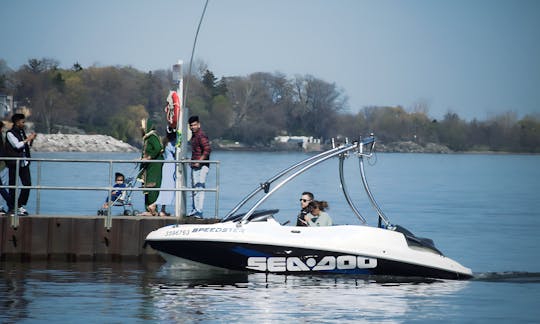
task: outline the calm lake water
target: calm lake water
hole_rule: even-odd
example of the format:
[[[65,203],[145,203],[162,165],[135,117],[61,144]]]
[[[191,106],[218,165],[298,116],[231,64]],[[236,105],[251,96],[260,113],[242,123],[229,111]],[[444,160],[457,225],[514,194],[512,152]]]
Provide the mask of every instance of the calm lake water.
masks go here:
[[[380,154],[366,165],[366,172],[375,197],[392,223],[404,226],[419,236],[430,237],[446,255],[473,269],[476,278],[469,281],[424,281],[402,282],[387,278],[264,275],[260,274],[219,274],[177,270],[165,264],[60,262],[0,263],[0,322],[97,322],[116,323],[139,322],[342,322],[347,321],[385,323],[418,322],[537,323],[540,316],[540,237],[540,155]],[[214,152],[212,159],[220,161],[219,218],[257,185],[292,163],[304,159],[308,155],[301,153]],[[298,199],[302,191],[309,190],[330,205],[329,213],[337,224],[357,224],[343,200],[338,180],[338,160],[330,160],[313,171],[304,174],[269,200],[262,208],[280,208],[279,221],[293,221],[298,210]],[[105,198],[106,192],[42,191],[40,195],[40,214],[94,215]],[[44,164],[41,173],[41,185],[80,186],[106,186],[108,167],[85,164],[54,166]],[[371,225],[375,223],[374,215],[358,181],[357,159],[350,157],[346,163],[347,184],[358,208]],[[89,159],[136,159],[137,154],[40,153],[36,157]],[[214,215],[214,194],[208,193],[204,215]],[[114,167],[128,175],[136,173],[136,163]],[[28,208],[32,214],[36,209],[36,192],[32,191]],[[142,209],[142,193],[133,192],[136,207]],[[208,187],[215,186],[216,167],[209,174]]]

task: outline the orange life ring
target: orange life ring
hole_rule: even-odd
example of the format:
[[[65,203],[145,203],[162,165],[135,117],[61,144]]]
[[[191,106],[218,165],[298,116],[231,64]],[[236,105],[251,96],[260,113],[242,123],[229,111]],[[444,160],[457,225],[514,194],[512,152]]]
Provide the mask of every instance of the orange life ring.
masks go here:
[[[170,91],[170,92],[167,98],[167,105],[165,108],[167,122],[170,128],[175,129],[176,129],[177,125],[178,118],[180,113],[180,104],[179,97],[176,91]]]

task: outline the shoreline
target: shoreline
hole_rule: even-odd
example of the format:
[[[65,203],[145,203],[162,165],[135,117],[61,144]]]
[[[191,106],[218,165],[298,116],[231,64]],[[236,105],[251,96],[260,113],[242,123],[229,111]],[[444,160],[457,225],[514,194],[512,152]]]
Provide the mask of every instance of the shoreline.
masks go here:
[[[32,145],[32,151],[37,152],[139,152],[139,149],[129,144],[108,135],[91,135],[69,134],[38,134]]]
[[[40,133],[33,142],[32,151],[37,152],[108,152],[113,153],[140,152],[141,149],[107,135],[55,134],[42,134]],[[424,146],[408,141],[383,144],[378,144],[375,151],[379,153],[413,153],[436,154],[468,154],[475,155],[479,154],[502,155],[510,154],[529,155],[537,155],[540,153],[526,152],[471,151],[452,151],[447,147],[439,144],[429,143]],[[319,152],[323,151],[323,147],[318,146],[318,149],[306,150],[298,149],[298,146],[284,145],[277,145],[270,147],[255,147],[238,144],[227,145],[215,140],[212,144],[214,151],[285,152]]]

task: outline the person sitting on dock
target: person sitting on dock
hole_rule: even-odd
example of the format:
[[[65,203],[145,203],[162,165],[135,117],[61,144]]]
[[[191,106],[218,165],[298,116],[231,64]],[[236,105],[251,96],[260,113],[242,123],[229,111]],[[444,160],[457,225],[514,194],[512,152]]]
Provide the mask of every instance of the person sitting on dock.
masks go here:
[[[116,173],[115,174],[115,183],[112,188],[126,188],[125,178],[123,174],[118,172]],[[110,200],[113,204],[122,196],[123,192],[122,190],[113,190],[110,194]],[[102,207],[103,209],[107,209],[109,206],[109,195],[107,195],[105,202]]]
[[[309,226],[332,226],[333,223],[331,217],[324,210],[329,207],[327,201],[319,201],[315,200],[311,202],[310,201],[309,206],[311,209],[310,213],[306,215],[306,220]]]

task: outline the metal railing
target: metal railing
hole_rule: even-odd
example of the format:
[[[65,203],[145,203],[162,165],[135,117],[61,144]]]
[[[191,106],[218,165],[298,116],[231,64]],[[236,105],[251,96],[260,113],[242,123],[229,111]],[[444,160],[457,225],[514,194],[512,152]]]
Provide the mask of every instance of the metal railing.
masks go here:
[[[20,195],[20,189],[26,189],[35,190],[36,200],[36,215],[40,215],[41,203],[41,190],[89,191],[107,191],[110,200],[112,191],[119,190],[113,186],[114,166],[118,164],[149,163],[175,163],[177,168],[181,167],[183,178],[187,179],[187,164],[194,162],[200,162],[200,160],[182,160],[178,161],[172,160],[124,160],[100,159],[96,160],[76,159],[34,158],[15,158],[1,157],[5,161],[15,161],[15,170],[16,180],[14,185],[2,184],[0,188],[8,189],[15,189],[14,197],[9,197],[13,200],[15,208],[14,212],[9,214],[11,227],[16,228],[19,226],[19,216],[17,212],[17,202]],[[108,164],[108,173],[106,173],[108,185],[104,186],[58,186],[42,185],[42,175],[45,171],[43,165],[46,163],[83,163]],[[215,188],[194,188],[185,186],[178,188],[157,188],[131,187],[122,190],[139,191],[173,191],[182,193],[182,201],[181,205],[185,207],[186,193],[196,191],[215,192],[215,217],[218,217],[219,203],[219,195],[220,161],[206,160],[203,162],[215,165]],[[19,167],[23,160],[30,161],[30,166],[35,168],[37,178],[34,184],[28,186],[22,185],[19,175]],[[112,226],[112,215],[111,210],[112,204],[108,204],[107,215],[95,217],[104,217],[105,221],[104,224],[108,231]],[[174,215],[179,221],[185,214],[185,209],[180,213],[184,215]],[[182,182],[188,184],[187,180]],[[142,216],[134,215],[138,217]]]

